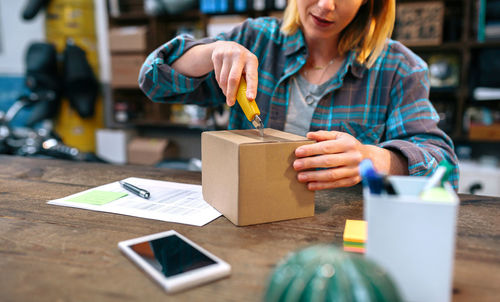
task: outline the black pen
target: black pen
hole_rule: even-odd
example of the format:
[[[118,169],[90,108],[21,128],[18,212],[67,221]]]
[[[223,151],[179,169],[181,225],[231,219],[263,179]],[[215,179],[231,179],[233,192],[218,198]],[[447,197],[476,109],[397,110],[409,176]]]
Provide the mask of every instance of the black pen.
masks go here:
[[[150,193],[147,191],[143,189],[137,187],[133,185],[123,181],[119,181],[120,185],[126,189],[127,190],[138,196],[143,198],[148,199],[150,198]]]

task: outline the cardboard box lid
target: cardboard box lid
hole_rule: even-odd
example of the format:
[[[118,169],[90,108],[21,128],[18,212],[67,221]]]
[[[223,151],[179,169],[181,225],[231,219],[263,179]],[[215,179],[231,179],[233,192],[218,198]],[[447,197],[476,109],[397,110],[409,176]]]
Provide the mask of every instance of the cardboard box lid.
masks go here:
[[[203,133],[206,135],[214,135],[222,139],[230,141],[236,145],[249,144],[274,143],[288,142],[295,141],[310,141],[306,137],[284,132],[270,128],[264,128],[264,137],[259,136],[259,131],[255,129],[239,130],[207,132]]]

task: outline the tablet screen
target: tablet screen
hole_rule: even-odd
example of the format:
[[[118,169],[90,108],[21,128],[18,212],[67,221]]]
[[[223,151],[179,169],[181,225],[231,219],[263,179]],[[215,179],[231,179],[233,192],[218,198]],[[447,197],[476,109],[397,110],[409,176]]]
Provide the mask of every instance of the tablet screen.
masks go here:
[[[178,236],[176,235],[170,235],[162,238],[131,245],[131,248],[144,260],[165,276],[169,277],[199,268],[217,263],[213,260],[205,255]]]

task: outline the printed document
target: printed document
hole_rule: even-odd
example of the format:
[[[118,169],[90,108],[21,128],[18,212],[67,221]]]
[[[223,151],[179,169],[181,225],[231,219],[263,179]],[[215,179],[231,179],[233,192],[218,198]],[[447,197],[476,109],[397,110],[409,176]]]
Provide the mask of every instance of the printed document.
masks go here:
[[[139,217],[199,226],[202,226],[222,215],[205,201],[202,196],[202,190],[200,185],[195,185],[131,177],[123,180],[140,188],[148,191],[151,195],[149,199],[142,198],[128,191],[120,185],[118,181],[97,187],[62,198],[49,201],[48,204],[55,205],[72,207]]]

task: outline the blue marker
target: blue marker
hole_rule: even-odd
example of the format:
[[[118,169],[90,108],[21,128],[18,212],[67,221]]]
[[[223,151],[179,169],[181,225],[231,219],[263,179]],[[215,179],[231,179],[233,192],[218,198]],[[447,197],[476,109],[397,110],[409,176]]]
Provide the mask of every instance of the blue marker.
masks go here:
[[[372,161],[369,159],[365,159],[359,164],[360,174],[362,177],[364,185],[369,187],[371,194],[380,194],[384,192],[390,195],[395,195],[397,194],[394,188],[389,180],[386,175],[383,175],[379,173],[374,169]]]
[[[370,159],[365,159],[359,164],[360,174],[362,177],[363,184],[369,188],[372,194],[381,194],[383,186],[383,177],[376,172]]]

